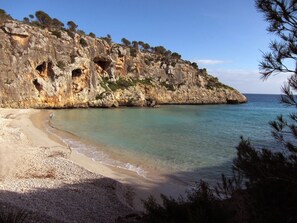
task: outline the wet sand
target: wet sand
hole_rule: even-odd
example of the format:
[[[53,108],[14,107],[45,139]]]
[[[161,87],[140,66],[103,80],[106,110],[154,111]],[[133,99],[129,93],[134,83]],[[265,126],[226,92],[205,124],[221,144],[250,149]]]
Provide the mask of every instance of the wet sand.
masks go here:
[[[133,172],[114,167],[107,166],[73,150],[62,142],[59,138],[47,131],[47,124],[52,111],[27,109],[0,109],[0,189],[0,202],[26,211],[34,217],[36,223],[40,217],[44,222],[44,216],[57,222],[113,222],[118,218],[143,210],[141,200],[146,198],[151,194],[158,197],[160,193],[176,196],[184,191],[186,186],[172,181],[165,176],[154,176],[149,179],[144,178]]]

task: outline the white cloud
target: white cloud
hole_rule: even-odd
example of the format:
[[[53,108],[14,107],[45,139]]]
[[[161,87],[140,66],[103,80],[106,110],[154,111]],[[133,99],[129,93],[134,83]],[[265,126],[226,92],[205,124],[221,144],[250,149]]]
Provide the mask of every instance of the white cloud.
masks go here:
[[[231,63],[231,61],[224,60],[220,60],[204,59],[200,59],[196,60],[193,60],[199,65],[197,66],[202,65],[211,65],[222,64]]]
[[[216,77],[218,77],[221,82],[228,85],[233,87],[244,93],[252,93],[275,94],[281,94],[281,88],[286,81],[289,75],[287,74],[280,74],[271,76],[266,80],[263,81],[261,78],[261,75],[258,70],[240,69],[212,69],[208,69],[208,73]]]

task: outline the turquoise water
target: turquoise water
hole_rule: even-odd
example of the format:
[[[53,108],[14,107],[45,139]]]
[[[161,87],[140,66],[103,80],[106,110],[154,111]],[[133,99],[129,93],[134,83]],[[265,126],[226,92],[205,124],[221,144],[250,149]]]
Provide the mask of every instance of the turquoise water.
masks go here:
[[[89,109],[55,110],[52,123],[55,127],[72,133],[82,138],[105,146],[103,151],[95,146],[84,146],[79,142],[72,139],[64,139],[72,146],[91,156],[102,162],[106,161],[111,165],[120,166],[144,174],[146,173],[144,162],[153,161],[154,165],[158,165],[171,170],[171,175],[187,182],[192,182],[202,178],[209,180],[217,179],[222,172],[229,172],[232,160],[236,154],[236,148],[241,136],[251,139],[254,144],[259,146],[272,145],[272,139],[268,123],[280,114],[288,114],[294,112],[294,109],[285,107],[279,103],[279,95],[247,95],[249,102],[245,104],[233,105],[177,105],[163,106],[154,109],[146,108]],[[108,151],[128,156],[135,155],[138,160],[143,160],[143,165],[139,164],[133,166],[133,163],[112,163],[108,158]]]

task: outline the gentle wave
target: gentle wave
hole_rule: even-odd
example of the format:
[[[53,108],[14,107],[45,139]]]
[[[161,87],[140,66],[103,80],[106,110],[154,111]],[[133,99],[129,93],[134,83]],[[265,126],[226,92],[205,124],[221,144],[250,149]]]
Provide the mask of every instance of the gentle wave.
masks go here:
[[[162,168],[174,177],[176,176],[180,179],[187,182],[203,178],[210,181],[219,177],[221,173],[226,173],[232,167],[232,161],[236,156],[236,147],[240,140],[240,136],[251,139],[253,145],[263,147],[267,146],[271,148],[274,142],[270,132],[269,121],[274,120],[277,115],[282,114],[287,115],[296,109],[283,107],[279,102],[279,95],[247,95],[249,100],[247,104],[232,105],[174,106],[162,106],[157,109],[131,108],[105,109],[87,109],[55,110],[53,121],[54,126],[77,136],[81,139],[107,146],[102,149],[93,153],[97,148],[85,148],[76,141],[73,146],[83,153],[91,153],[90,157],[96,156],[99,162],[104,162],[110,165],[135,172],[141,176],[146,176],[145,170],[149,170],[149,173],[158,171]],[[112,160],[111,157],[117,159],[121,161]],[[110,158],[107,154],[111,154]]]
[[[98,147],[90,145],[88,145],[79,140],[73,139],[77,136],[70,132],[58,129],[52,125],[50,119],[54,117],[54,113],[52,113],[49,120],[47,120],[48,125],[46,125],[46,131],[56,137],[73,150],[90,158],[95,162],[98,162],[105,165],[118,168],[129,171],[134,172],[138,175],[144,178],[147,178],[147,171],[146,171],[140,167],[134,165],[130,163],[126,163],[116,160],[110,158],[109,155],[102,151],[98,150]],[[56,133],[56,131],[59,131],[64,132],[68,134],[73,135],[73,138],[69,138]]]

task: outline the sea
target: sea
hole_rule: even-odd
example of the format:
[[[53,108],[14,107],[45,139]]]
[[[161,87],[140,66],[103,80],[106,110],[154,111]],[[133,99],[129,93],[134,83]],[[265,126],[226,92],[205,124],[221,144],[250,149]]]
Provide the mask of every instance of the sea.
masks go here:
[[[202,179],[213,184],[220,178],[222,173],[230,174],[233,160],[236,156],[236,147],[240,141],[240,137],[251,140],[252,144],[260,148],[272,148],[277,145],[272,136],[269,122],[275,120],[277,116],[283,114],[286,118],[290,114],[295,112],[296,108],[286,106],[280,103],[280,95],[246,94],[249,103],[241,104],[205,105],[162,105],[158,108],[138,108],[124,107],[112,109],[103,109],[99,108],[54,110],[51,121],[51,126],[67,133],[61,139],[75,150],[88,156],[95,161],[111,166],[128,170],[137,173],[140,177],[148,178],[155,173],[163,174],[185,183],[191,184]]]

